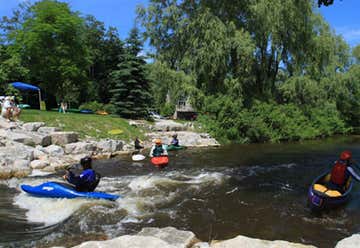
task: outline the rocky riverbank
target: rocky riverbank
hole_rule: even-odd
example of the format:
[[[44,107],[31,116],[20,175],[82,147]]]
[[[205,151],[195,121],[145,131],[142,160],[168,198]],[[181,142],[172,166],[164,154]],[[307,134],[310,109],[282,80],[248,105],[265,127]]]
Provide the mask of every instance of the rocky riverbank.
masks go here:
[[[42,122],[20,123],[22,122],[8,122],[0,117],[0,179],[7,179],[13,177],[25,177],[32,173],[33,169],[51,173],[78,162],[80,158],[89,155],[98,159],[131,154],[133,145],[122,140],[110,139],[95,140],[93,139],[80,140],[79,135],[75,132],[65,132],[57,127],[48,127]],[[165,143],[169,143],[172,135],[176,130],[182,145],[193,147],[218,146],[218,142],[205,133],[197,133],[187,124],[182,124],[171,121],[160,121],[156,122],[152,125],[145,122],[134,122],[133,120],[132,125],[146,125],[141,127],[149,132],[145,135],[149,138],[145,143],[145,148],[150,148],[152,144],[151,139],[161,137]]]
[[[256,239],[240,235],[232,239],[221,241],[214,240],[210,242],[205,242],[198,240],[194,233],[187,231],[178,230],[172,227],[168,227],[164,228],[143,228],[137,235],[126,235],[118,237],[114,239],[103,241],[93,241],[85,242],[73,248],[103,248],[108,247],[127,248],[131,247],[132,248],[317,248],[314,246],[278,240],[274,241]],[[356,234],[337,243],[336,248],[347,248],[360,247],[360,235]]]

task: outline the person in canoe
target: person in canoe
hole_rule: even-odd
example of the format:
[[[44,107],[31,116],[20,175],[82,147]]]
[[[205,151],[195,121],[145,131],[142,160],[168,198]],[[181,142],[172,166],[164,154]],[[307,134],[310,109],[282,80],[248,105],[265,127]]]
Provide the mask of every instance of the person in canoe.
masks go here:
[[[155,143],[152,147],[149,155],[150,157],[154,157],[167,156],[168,155],[167,150],[162,143],[161,139],[157,139],[156,138]]]
[[[354,170],[351,166],[352,164],[352,153],[349,151],[343,151],[340,155],[340,157],[335,163],[331,171],[331,175],[330,180],[328,187],[334,190],[338,190],[338,191],[343,193],[345,190],[345,185],[347,181],[350,176],[355,179],[355,180],[360,181],[360,177]]]
[[[98,184],[100,180],[100,176],[92,169],[92,161],[91,157],[87,156],[80,160],[80,163],[83,169],[80,175],[75,175],[72,171],[68,170],[67,171],[66,175],[63,176],[65,180],[67,180],[69,183],[74,185],[76,190],[78,191],[85,192],[90,192],[94,191]]]
[[[144,148],[143,144],[142,146],[143,142],[137,137],[136,136],[134,143],[135,150],[140,150]]]
[[[177,147],[181,146],[179,145],[179,141],[177,137],[177,134],[173,134],[172,137],[173,138],[171,142],[170,141],[170,145]]]

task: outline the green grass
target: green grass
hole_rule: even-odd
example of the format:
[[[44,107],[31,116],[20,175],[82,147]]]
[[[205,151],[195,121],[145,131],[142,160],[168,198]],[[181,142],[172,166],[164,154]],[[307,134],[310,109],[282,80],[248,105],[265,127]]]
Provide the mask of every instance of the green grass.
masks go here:
[[[129,125],[127,120],[116,116],[104,116],[92,114],[67,113],[65,114],[52,111],[29,110],[25,109],[21,112],[20,120],[24,122],[45,122],[47,126],[58,127],[65,131],[74,131],[79,133],[80,137],[85,138],[83,137],[90,136],[99,139],[103,138],[120,139],[128,141],[133,140],[137,136],[142,139],[144,138],[144,132],[142,129],[135,127]],[[109,130],[120,129],[124,132],[116,135],[108,134]]]

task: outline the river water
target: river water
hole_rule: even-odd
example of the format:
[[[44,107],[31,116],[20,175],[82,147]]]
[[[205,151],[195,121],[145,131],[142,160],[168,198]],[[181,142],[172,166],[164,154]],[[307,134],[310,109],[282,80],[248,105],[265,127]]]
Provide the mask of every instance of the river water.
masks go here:
[[[53,199],[32,197],[19,190],[19,185],[24,183],[34,185],[51,180],[61,181],[60,174],[8,180],[0,182],[0,247],[48,247],[58,245],[72,246],[87,240],[99,240],[127,234],[135,234],[144,227],[160,227],[173,226],[179,229],[192,231],[203,241],[232,238],[240,234],[261,239],[282,240],[311,244],[321,247],[332,247],[341,239],[360,231],[360,186],[355,184],[351,202],[342,208],[319,214],[312,213],[306,205],[307,189],[315,177],[330,167],[341,151],[347,149],[353,150],[354,158],[360,160],[360,137],[351,136],[299,143],[235,145],[216,148],[190,149],[170,153],[170,165],[162,170],[152,167],[148,161],[134,163],[128,157],[94,162],[94,167],[103,177],[97,190],[124,196],[115,202],[100,200],[72,199]]]

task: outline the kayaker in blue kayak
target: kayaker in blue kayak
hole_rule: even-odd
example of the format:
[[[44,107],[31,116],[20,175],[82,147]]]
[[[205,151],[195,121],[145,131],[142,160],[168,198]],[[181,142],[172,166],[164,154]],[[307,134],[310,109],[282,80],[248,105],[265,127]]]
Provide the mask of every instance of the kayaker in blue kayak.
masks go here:
[[[173,138],[170,144],[170,145],[178,147],[179,145],[179,140],[177,138],[177,134],[175,134],[171,137]]]
[[[360,177],[354,170],[351,166],[352,162],[351,160],[352,158],[352,153],[349,151],[343,151],[340,156],[340,157],[335,163],[335,164],[332,169],[331,174],[330,181],[328,185],[329,188],[343,193],[345,190],[346,183],[348,179],[350,176],[355,179],[355,180],[360,181]]]
[[[100,176],[92,169],[92,161],[91,157],[88,156],[83,158],[80,161],[81,167],[82,165],[83,170],[79,176],[75,175],[72,171],[68,170],[66,175],[64,175],[64,179],[65,179],[70,183],[74,185],[77,191],[88,192],[94,191],[98,184],[100,180]]]
[[[155,141],[155,145],[152,146],[149,156],[151,157],[155,157],[166,156],[168,155],[166,148],[162,145],[162,143],[161,139],[156,139]]]

